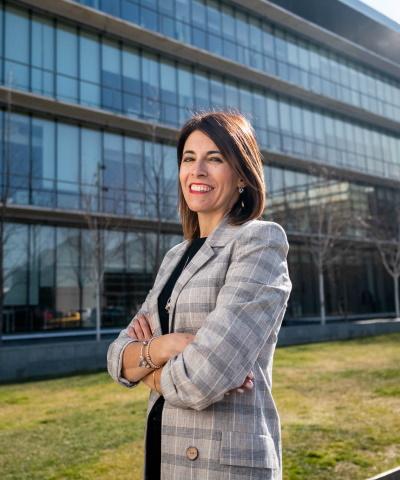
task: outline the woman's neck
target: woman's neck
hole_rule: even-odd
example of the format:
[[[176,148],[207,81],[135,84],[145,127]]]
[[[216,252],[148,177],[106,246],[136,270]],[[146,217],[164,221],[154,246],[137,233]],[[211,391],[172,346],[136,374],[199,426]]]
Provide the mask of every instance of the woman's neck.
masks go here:
[[[225,214],[217,214],[212,216],[208,214],[209,215],[198,213],[198,218],[200,233],[200,237],[208,237],[212,233],[222,220]]]

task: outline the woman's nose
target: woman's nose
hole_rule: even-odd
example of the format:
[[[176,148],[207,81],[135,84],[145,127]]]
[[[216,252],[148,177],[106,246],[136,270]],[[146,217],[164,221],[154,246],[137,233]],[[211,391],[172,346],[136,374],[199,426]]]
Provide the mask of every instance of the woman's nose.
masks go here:
[[[204,162],[198,161],[196,161],[192,163],[191,175],[196,176],[206,176],[207,174],[207,170],[205,165]]]

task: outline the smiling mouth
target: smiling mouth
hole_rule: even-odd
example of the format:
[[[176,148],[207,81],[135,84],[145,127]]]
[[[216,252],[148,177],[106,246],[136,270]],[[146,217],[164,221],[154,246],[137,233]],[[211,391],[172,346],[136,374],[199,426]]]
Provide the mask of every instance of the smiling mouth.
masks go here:
[[[204,194],[209,192],[213,190],[213,188],[207,185],[191,184],[189,187],[189,191],[196,194],[200,193]]]

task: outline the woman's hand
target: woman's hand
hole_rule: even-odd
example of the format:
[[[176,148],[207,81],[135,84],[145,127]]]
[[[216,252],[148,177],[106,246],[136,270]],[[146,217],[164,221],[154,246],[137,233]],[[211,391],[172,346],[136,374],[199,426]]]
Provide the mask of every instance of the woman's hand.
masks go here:
[[[143,340],[148,340],[153,336],[150,321],[150,317],[144,313],[140,313],[136,315],[127,328],[128,336],[134,339]]]
[[[254,375],[252,371],[250,371],[242,385],[239,387],[231,390],[225,393],[225,395],[230,395],[231,392],[237,392],[242,394],[243,393],[247,390],[251,390],[254,386]]]

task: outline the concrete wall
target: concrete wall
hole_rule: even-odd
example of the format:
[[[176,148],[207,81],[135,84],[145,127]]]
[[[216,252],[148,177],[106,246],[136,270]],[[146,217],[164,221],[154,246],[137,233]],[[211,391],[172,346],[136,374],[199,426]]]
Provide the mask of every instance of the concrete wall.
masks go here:
[[[341,340],[345,340],[354,338],[378,335],[389,333],[400,332],[400,320],[395,321],[391,320],[364,320],[366,321],[334,323],[325,325],[309,325],[289,326],[281,329],[278,339],[278,346],[285,346],[301,344],[321,342]]]
[[[88,372],[106,369],[106,353],[111,340],[103,340],[99,343],[87,340],[47,343],[39,343],[30,345],[0,346],[0,382],[12,382],[38,378],[47,378],[82,372]],[[308,343],[350,339],[396,332],[400,332],[400,321],[384,321],[368,321],[362,322],[329,324],[324,326],[318,325],[292,326],[283,328],[279,335],[278,346],[285,346]]]

